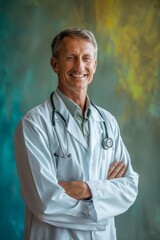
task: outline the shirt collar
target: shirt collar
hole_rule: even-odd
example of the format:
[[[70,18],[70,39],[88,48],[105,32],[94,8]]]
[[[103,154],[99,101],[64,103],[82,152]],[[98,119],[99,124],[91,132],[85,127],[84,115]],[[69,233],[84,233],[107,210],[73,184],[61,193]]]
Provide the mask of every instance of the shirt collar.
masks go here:
[[[80,107],[74,102],[63,94],[58,87],[56,90],[56,92],[60,97],[63,101],[68,110],[74,118],[83,118],[82,115],[82,111]],[[85,119],[88,120],[91,113],[90,102],[88,95],[86,95],[86,104]]]

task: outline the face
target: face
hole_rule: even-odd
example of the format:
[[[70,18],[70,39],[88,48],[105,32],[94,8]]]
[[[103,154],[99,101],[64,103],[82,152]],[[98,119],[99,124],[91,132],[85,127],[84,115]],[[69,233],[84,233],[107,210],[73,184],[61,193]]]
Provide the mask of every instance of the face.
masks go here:
[[[53,69],[58,76],[58,82],[60,90],[67,95],[71,93],[72,92],[78,92],[82,91],[86,92],[88,86],[92,81],[96,68],[95,51],[94,46],[88,41],[84,39],[80,39],[69,37],[65,37],[62,41],[60,45],[59,51],[58,58],[56,59],[52,57],[51,60],[51,65]]]

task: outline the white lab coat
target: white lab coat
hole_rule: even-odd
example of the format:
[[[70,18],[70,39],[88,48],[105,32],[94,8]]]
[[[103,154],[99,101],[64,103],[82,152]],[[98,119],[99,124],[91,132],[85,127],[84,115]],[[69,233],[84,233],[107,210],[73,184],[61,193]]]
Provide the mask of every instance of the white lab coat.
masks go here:
[[[22,195],[26,205],[25,230],[25,240],[85,240],[116,240],[116,232],[115,228],[114,217],[126,211],[132,205],[136,198],[138,190],[138,174],[133,171],[131,164],[129,155],[122,141],[117,123],[114,117],[108,112],[100,108],[105,118],[109,137],[113,138],[114,146],[106,151],[102,147],[102,140],[104,137],[104,128],[102,122],[103,121],[96,109],[91,105],[91,115],[89,121],[90,138],[88,145],[84,138],[82,132],[73,118],[56,92],[53,97],[56,109],[63,115],[67,122],[67,128],[58,114],[55,115],[57,132],[58,132],[63,151],[72,155],[70,159],[66,159],[54,156],[54,152],[62,154],[54,129],[51,122],[52,112],[51,104],[49,100],[38,106],[27,113],[20,122],[15,132],[15,153],[17,165],[21,186]],[[63,188],[57,184],[57,180],[66,181],[76,180],[87,182],[92,192],[92,200],[88,201],[81,200],[77,201],[66,194]],[[114,161],[121,161],[124,160],[128,166],[126,176],[122,178],[110,180],[105,179],[110,165]]]

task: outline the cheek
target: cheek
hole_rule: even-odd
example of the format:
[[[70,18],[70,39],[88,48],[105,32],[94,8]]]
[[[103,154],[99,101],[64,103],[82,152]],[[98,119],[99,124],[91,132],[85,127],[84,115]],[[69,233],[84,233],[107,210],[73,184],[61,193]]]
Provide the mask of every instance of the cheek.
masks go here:
[[[91,75],[94,75],[95,71],[96,70],[94,66],[92,66],[92,68],[90,70]]]
[[[96,70],[96,63],[91,63],[90,66],[88,66],[90,70],[91,74],[94,74]]]
[[[65,64],[61,66],[61,72],[64,74],[66,74],[70,71],[71,67],[69,64]]]
[[[61,66],[63,67],[59,68],[58,75],[61,76],[65,76],[67,71],[66,71],[65,67]]]

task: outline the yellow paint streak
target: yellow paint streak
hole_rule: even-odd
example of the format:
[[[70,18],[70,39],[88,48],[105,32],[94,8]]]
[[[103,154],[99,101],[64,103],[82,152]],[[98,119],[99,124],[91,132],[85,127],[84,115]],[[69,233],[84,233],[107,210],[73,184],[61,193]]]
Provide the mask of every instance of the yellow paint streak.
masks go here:
[[[104,41],[102,45],[106,51],[106,54],[111,54],[114,48],[113,56],[117,61],[117,73],[119,81],[119,92],[124,93],[134,101],[141,110],[146,108],[148,103],[151,105],[154,99],[152,96],[155,92],[158,86],[158,78],[157,78],[160,59],[160,28],[158,27],[160,19],[160,9],[157,9],[152,1],[124,1],[120,0],[100,1],[94,0],[94,6],[96,13],[96,26],[97,32],[103,36]],[[108,34],[110,41],[106,43],[106,37]]]

